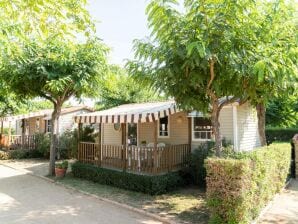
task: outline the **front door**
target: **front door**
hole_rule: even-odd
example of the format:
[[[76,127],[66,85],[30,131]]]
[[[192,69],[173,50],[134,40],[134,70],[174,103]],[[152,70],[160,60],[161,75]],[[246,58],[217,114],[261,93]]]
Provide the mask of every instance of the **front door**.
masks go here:
[[[128,123],[127,128],[127,144],[130,145],[137,145],[137,124],[133,123]]]

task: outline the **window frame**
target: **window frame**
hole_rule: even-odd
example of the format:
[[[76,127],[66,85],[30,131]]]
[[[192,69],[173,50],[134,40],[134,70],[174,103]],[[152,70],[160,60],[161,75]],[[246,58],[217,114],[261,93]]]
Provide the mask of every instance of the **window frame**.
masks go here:
[[[158,133],[158,138],[170,138],[170,116],[166,116],[162,118],[168,117],[168,123],[167,128],[168,126],[168,132],[167,130],[168,134],[167,136],[160,136],[160,120],[161,118],[158,119],[157,131]]]
[[[52,129],[52,127],[51,120],[45,120],[46,122],[45,121],[46,125],[46,128],[45,133],[51,133]],[[50,130],[49,132],[49,128],[50,126]]]
[[[202,139],[204,138],[195,138],[194,122],[194,118],[200,118],[198,117],[192,117],[191,128],[192,141],[197,142],[211,141],[213,140],[212,135],[213,137],[212,130],[212,125],[211,128],[211,136],[210,140],[209,138]]]

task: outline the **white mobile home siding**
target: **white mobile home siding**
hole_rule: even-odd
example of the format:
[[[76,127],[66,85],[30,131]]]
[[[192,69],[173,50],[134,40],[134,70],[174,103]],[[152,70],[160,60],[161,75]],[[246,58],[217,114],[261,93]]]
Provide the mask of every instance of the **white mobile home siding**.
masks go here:
[[[75,122],[74,121],[74,116],[81,114],[87,113],[91,111],[84,109],[81,110],[64,114],[61,115],[59,119],[58,125],[60,135],[61,134],[65,132],[65,131],[74,129],[76,126]]]
[[[233,128],[233,115],[232,106],[227,106],[223,108],[222,109],[219,116],[220,128],[221,133],[222,137],[226,139],[229,143],[233,144],[233,135],[234,137]],[[192,150],[197,148],[198,146],[207,141],[201,140],[196,140],[192,139],[192,145],[191,143]]]
[[[242,151],[248,151],[260,146],[260,140],[258,132],[258,122],[256,110],[251,106],[247,103],[238,107],[237,114],[238,135],[239,149]]]

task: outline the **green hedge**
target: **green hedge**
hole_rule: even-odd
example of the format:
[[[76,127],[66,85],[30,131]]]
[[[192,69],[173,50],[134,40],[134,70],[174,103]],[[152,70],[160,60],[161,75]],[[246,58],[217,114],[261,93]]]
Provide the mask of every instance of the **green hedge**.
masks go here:
[[[34,158],[42,158],[43,156],[39,151],[35,150],[17,149],[19,150],[0,150],[0,160],[17,159]]]
[[[75,177],[82,178],[102,184],[109,185],[129,190],[141,192],[146,193],[153,195],[162,194],[175,189],[180,186],[182,186],[186,183],[184,181],[177,172],[170,173],[162,175],[154,176],[138,175],[136,174],[107,169],[88,164],[84,164],[79,162],[75,162],[72,166],[72,172]]]
[[[294,135],[297,134],[298,134],[298,128],[266,128],[266,135],[267,141],[269,144],[275,141],[288,142],[290,142]]]
[[[264,147],[251,152],[231,154],[229,158],[210,158],[205,161],[207,173],[207,203],[210,209],[211,215],[210,223],[226,223],[230,224],[247,223],[256,218],[261,210],[275,194],[281,190],[285,183],[289,173],[291,156],[291,148],[290,144],[282,143],[277,143]]]

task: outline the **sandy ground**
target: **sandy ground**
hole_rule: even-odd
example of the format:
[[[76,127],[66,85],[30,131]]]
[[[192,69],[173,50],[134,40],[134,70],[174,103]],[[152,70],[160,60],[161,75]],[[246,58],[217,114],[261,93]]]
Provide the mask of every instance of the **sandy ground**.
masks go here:
[[[270,206],[269,210],[267,210],[258,223],[271,224],[297,224],[298,222],[298,180],[296,179],[297,180],[292,180],[290,184],[287,189],[280,194],[276,196],[273,202],[272,206]]]
[[[37,177],[32,176],[21,170],[15,170],[6,166],[0,165],[0,223],[10,224],[12,223],[39,224],[41,223],[46,224],[50,223],[61,224],[70,224],[84,223],[93,224],[97,223],[104,224],[156,224],[161,222],[150,219],[139,214],[113,205],[85,195],[61,187]],[[38,166],[32,166],[36,169]]]

